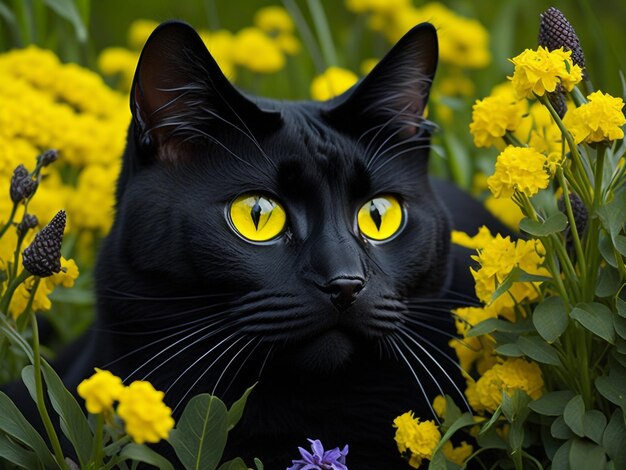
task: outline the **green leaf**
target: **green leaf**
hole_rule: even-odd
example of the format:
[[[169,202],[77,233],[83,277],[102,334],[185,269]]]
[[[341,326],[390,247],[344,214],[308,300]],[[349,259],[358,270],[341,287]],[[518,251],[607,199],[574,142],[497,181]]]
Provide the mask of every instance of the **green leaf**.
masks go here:
[[[517,343],[509,343],[498,346],[494,351],[499,355],[510,357],[520,357],[524,356],[524,354]]]
[[[449,395],[445,395],[445,400],[446,404],[444,420],[443,427],[446,428],[458,419],[459,419],[462,414],[459,408],[454,401]]]
[[[618,270],[609,266],[605,266],[600,272],[595,291],[597,296],[603,298],[614,296],[620,288],[621,278]]]
[[[500,404],[496,409],[489,420],[485,423],[482,426],[479,432],[479,435],[484,434],[485,434],[491,430],[494,425],[498,422],[498,420],[502,414],[502,404]]]
[[[60,426],[63,433],[70,441],[76,451],[79,460],[82,466],[86,465],[90,457],[93,444],[93,435],[85,414],[73,395],[67,390],[59,377],[49,364],[44,362],[42,365],[42,372],[47,385],[47,390],[52,406],[60,417]]]
[[[626,187],[623,187],[615,193],[613,200],[609,204],[599,207],[597,211],[603,226],[609,233],[614,241],[615,237],[619,234],[626,223]]]
[[[565,422],[563,417],[561,415],[555,419],[551,425],[550,430],[553,437],[564,440],[574,437],[574,434],[570,428]]]
[[[619,377],[613,376],[600,376],[595,381],[596,388],[603,397],[620,407],[622,411],[626,413],[626,385]]]
[[[616,468],[621,469],[626,468],[626,452],[623,451],[626,449],[626,429],[622,412],[619,410],[615,410],[611,417],[602,437],[602,445],[608,455],[615,463]]]
[[[29,470],[39,469],[43,468],[35,453],[23,447],[10,439],[5,434],[0,434],[0,460],[4,459],[9,462],[22,468]]]
[[[428,465],[428,470],[447,470],[447,463],[442,451],[436,450],[433,454]]]
[[[562,391],[556,391],[548,393],[542,396],[537,400],[530,402],[528,406],[529,408],[539,414],[547,416],[562,416],[566,404],[574,397],[574,393],[569,390],[564,390]]]
[[[557,450],[552,460],[551,470],[570,470],[569,459],[569,454],[573,440],[568,440]]]
[[[567,227],[568,223],[567,217],[562,212],[557,212],[543,221],[535,221],[526,217],[520,221],[520,229],[525,232],[536,237],[544,237],[554,233],[562,232]]]
[[[549,343],[553,343],[561,336],[568,326],[569,320],[564,303],[561,297],[556,296],[547,298],[534,309],[532,320],[535,327],[540,336]]]
[[[9,7],[7,7],[4,3],[0,3],[0,17],[2,17],[9,25],[13,25],[16,24],[16,19],[14,14]]]
[[[491,297],[491,302],[494,301],[508,290],[514,282],[541,282],[550,281],[551,278],[543,276],[535,275],[527,273],[518,267],[514,267],[509,274],[497,288],[494,292]]]
[[[509,429],[508,440],[510,446],[513,451],[519,451],[523,445],[525,432],[524,434],[523,421],[514,421],[511,425]]]
[[[614,323],[614,327],[616,332],[621,338],[626,339],[626,319],[619,316],[615,316],[613,317]]]
[[[74,28],[76,37],[80,43],[85,43],[87,39],[87,31],[79,12],[73,0],[45,0],[45,3],[60,16],[71,22]]]
[[[221,465],[220,466],[218,470],[248,470],[249,467],[248,467],[243,459],[239,458],[235,458],[235,459],[228,461]]]
[[[479,323],[470,329],[466,334],[467,337],[473,337],[492,333],[496,331],[505,332],[503,333],[523,334],[531,332],[535,329],[533,327],[529,322],[512,323],[501,319],[489,318]]]
[[[618,315],[622,317],[622,318],[626,318],[626,301],[625,301],[618,297],[617,299],[616,297],[616,303]]]
[[[621,254],[626,257],[626,236],[620,235],[616,235],[613,240],[615,247],[619,252]]]
[[[256,467],[257,467],[257,470],[264,470],[264,466],[261,461],[257,458],[254,458],[254,462]]]
[[[227,438],[228,430],[228,412],[223,402],[216,397],[206,394],[201,394],[192,398],[187,405],[175,429],[171,431],[169,441],[181,462],[187,470],[193,469],[198,470],[214,470],[220,462]]]
[[[581,303],[570,312],[570,317],[580,323],[583,327],[610,343],[615,344],[615,332],[613,324],[613,314],[605,305],[595,303]]]
[[[483,433],[482,430],[476,438],[476,440],[480,448],[485,449],[506,449],[508,448],[507,444],[498,433],[497,429],[493,426],[492,428]]]
[[[565,422],[574,433],[581,437],[584,437],[584,430],[583,419],[585,412],[585,407],[583,399],[580,395],[577,395],[566,404],[563,415],[563,418]]]
[[[0,430],[18,441],[35,452],[38,458],[46,468],[57,468],[56,462],[42,437],[28,422],[8,396],[0,391]]]
[[[613,242],[609,236],[604,231],[600,231],[600,237],[598,247],[601,254],[605,261],[612,267],[617,268],[620,261],[621,260],[617,260],[614,250]]]
[[[537,362],[551,365],[560,366],[561,364],[557,353],[555,349],[538,336],[520,336],[518,339],[517,344],[525,355]]]
[[[579,439],[573,439],[569,454],[569,461],[571,470],[579,470],[604,469],[606,462],[606,455],[602,447],[588,441]]]
[[[227,427],[229,432],[238,423],[242,416],[248,397],[252,391],[256,384],[254,384],[246,390],[243,394],[231,407],[228,411],[228,425]]]
[[[149,464],[161,470],[174,470],[174,466],[164,457],[145,445],[139,444],[131,443],[123,447],[123,448],[119,455],[125,460],[130,460]]]
[[[583,419],[583,425],[584,435],[598,444],[602,444],[602,437],[607,424],[607,418],[600,410],[590,410],[585,412]]]
[[[473,174],[472,161],[467,146],[463,143],[451,132],[447,132],[442,136],[444,145],[447,151],[447,160],[451,173],[453,181],[460,187],[466,190],[470,189],[472,181],[471,175]]]
[[[476,424],[473,417],[470,413],[464,413],[461,417],[450,426],[441,439],[434,450],[433,454],[437,452],[442,447],[445,442],[449,440],[452,435],[459,429],[464,427],[473,426]]]

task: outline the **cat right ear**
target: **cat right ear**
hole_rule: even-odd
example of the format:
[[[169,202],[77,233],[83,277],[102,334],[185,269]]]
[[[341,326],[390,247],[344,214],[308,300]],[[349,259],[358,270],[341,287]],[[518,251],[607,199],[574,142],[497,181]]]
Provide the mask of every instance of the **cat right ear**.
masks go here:
[[[262,110],[254,103],[245,97],[230,84],[194,29],[184,22],[171,21],[162,24],[154,30],[145,45],[139,59],[131,91],[131,106],[137,142],[143,154],[163,160],[175,161],[181,158],[181,144],[201,139],[213,140],[211,130],[217,126],[229,125],[252,130],[261,126],[266,127],[279,124],[280,114]]]

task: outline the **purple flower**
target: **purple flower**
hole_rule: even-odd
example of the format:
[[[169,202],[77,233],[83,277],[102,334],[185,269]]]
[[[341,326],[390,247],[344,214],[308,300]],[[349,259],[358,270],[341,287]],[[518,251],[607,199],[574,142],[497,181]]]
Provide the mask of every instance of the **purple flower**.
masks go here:
[[[301,447],[299,449],[302,458],[297,460],[292,460],[292,466],[286,470],[349,470],[345,463],[346,456],[348,452],[348,444],[341,450],[337,448],[331,450],[325,451],[320,440],[307,439],[311,444],[312,453]]]

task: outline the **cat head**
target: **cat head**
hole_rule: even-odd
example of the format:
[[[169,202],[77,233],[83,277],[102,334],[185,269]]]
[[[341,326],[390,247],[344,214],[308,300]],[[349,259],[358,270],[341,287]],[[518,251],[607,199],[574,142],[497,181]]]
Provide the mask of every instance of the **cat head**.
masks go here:
[[[427,178],[431,126],[424,116],[438,55],[436,31],[431,24],[422,24],[409,31],[362,81],[337,98],[324,102],[285,102],[247,96],[229,83],[195,31],[183,22],[168,22],[156,29],[146,44],[140,58],[131,93],[132,122],[118,188],[116,220],[100,257],[98,281],[100,315],[110,322],[132,317],[158,321],[209,322],[229,341],[239,341],[239,346],[271,345],[275,360],[295,363],[306,370],[328,370],[349,362],[363,348],[381,346],[403,320],[407,300],[420,295],[434,296],[445,279],[449,239],[448,222]],[[174,301],[143,307],[137,302],[112,299],[111,292],[133,292],[146,298],[197,299],[197,305],[186,309]]]

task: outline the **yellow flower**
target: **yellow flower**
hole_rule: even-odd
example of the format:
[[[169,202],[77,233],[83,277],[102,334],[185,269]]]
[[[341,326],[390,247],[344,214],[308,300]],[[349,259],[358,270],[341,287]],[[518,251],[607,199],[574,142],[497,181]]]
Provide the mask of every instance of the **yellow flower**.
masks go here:
[[[358,77],[351,71],[338,67],[329,67],[326,71],[313,79],[311,86],[311,95],[314,100],[327,100],[339,95],[348,89],[358,81]]]
[[[572,134],[576,143],[584,142],[588,143],[617,140],[624,138],[624,133],[621,128],[626,122],[626,118],[622,110],[624,106],[623,98],[617,98],[607,94],[598,91],[591,94],[587,97],[588,102],[577,108],[571,109],[566,115],[564,119],[564,124]]]
[[[473,452],[473,446],[468,444],[463,440],[458,447],[454,447],[450,441],[446,441],[442,447],[442,451],[446,458],[450,461],[460,466],[462,466],[467,459],[467,458],[471,456]]]
[[[284,56],[276,43],[271,40],[260,28],[248,27],[239,31],[235,37],[233,48],[233,59],[236,64],[243,66],[256,73],[273,73],[282,69],[285,64],[285,60]]]
[[[475,395],[472,400],[475,403],[470,403],[477,412],[485,411],[492,412],[498,407],[501,402],[503,392],[510,395],[515,390],[519,390],[523,391],[535,400],[542,396],[544,385],[541,370],[537,364],[533,362],[529,362],[524,359],[516,358],[506,360],[501,364],[497,364],[483,374],[483,376],[476,382],[474,391]]]
[[[509,198],[501,197],[503,198],[498,198],[491,195],[485,199],[484,204],[487,210],[502,222],[510,228],[518,232],[520,222],[524,216],[518,205]],[[550,160],[548,160],[548,165],[550,168]]]
[[[293,34],[295,27],[293,22],[287,11],[283,7],[277,6],[268,6],[257,11],[254,18],[254,25],[266,33],[279,47],[285,53],[291,55],[298,53],[300,49],[300,44]]]
[[[107,410],[111,410],[113,406],[113,402],[119,399],[124,387],[120,378],[114,375],[110,371],[102,370],[96,368],[96,373],[89,378],[84,380],[78,385],[77,390],[78,394],[85,400],[87,410],[93,414],[97,414]]]
[[[393,11],[397,9],[406,7],[410,5],[410,0],[346,0],[346,8],[355,13],[362,13],[369,12],[384,13]]]
[[[141,444],[145,442],[152,443],[158,442],[162,439],[167,439],[170,431],[174,425],[174,421],[171,415],[171,409],[163,403],[164,393],[156,390],[148,381],[135,381],[123,390],[119,398],[119,404],[117,408],[117,413],[124,422],[126,431],[136,443]]]
[[[118,75],[121,77],[119,88],[126,91],[130,90],[132,83],[139,56],[138,52],[119,47],[111,47],[103,50],[98,57],[98,69],[105,75],[113,76]]]
[[[150,35],[158,25],[158,22],[146,19],[137,19],[131,23],[128,33],[128,42],[131,47],[136,50],[140,50],[143,46]]]
[[[532,148],[525,148],[509,146],[497,157],[494,174],[488,178],[488,183],[490,191],[497,197],[511,197],[516,190],[530,197],[537,193],[539,190],[547,188],[549,181],[549,175],[546,169],[547,161],[546,157]]]
[[[205,31],[199,31],[200,36],[213,57],[218,64],[223,74],[231,81],[235,79],[236,73],[234,58],[235,37],[230,31],[222,29],[213,32]]]
[[[482,100],[477,100],[473,106],[472,111],[472,121],[470,124],[470,131],[474,138],[474,144],[478,147],[489,147],[499,140],[508,132],[515,131],[522,121],[524,110],[523,106],[520,106],[516,100],[512,100],[508,97],[504,95],[496,95],[487,97]]]
[[[433,401],[432,405],[435,412],[440,418],[444,418],[445,417],[446,409],[446,401],[445,397],[441,395],[437,395]]]
[[[419,467],[423,459],[428,459],[432,458],[433,451],[441,439],[441,435],[437,427],[434,422],[430,420],[421,422],[413,416],[413,412],[407,412],[395,419],[393,424],[396,429],[395,439],[400,453],[404,454],[409,450],[410,456],[409,464],[415,468]]]
[[[531,97],[535,95],[541,96],[548,92],[554,92],[559,83],[566,91],[571,91],[575,85],[582,80],[582,69],[571,61],[571,51],[564,51],[560,49],[550,51],[540,45],[536,51],[528,49],[509,61],[515,65],[513,76],[508,77],[512,82],[518,98]]]
[[[486,226],[481,226],[478,231],[476,235],[471,236],[466,233],[459,231],[452,230],[452,242],[461,246],[472,249],[476,249],[484,247],[485,245],[493,239],[493,236],[489,230]]]

